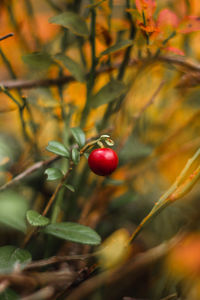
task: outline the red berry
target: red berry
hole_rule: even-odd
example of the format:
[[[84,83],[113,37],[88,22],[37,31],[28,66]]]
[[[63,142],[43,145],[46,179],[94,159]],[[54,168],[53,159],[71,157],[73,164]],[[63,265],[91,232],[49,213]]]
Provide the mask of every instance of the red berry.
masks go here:
[[[115,151],[109,148],[98,148],[100,149],[96,149],[91,152],[88,159],[88,163],[91,170],[96,174],[101,176],[105,176],[111,174],[116,168],[118,164],[118,157]]]

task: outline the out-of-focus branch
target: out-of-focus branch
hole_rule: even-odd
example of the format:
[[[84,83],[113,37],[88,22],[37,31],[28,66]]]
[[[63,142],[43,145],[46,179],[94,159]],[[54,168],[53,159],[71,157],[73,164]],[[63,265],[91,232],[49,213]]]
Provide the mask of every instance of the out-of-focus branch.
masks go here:
[[[22,79],[18,80],[14,80],[2,81],[0,82],[0,86],[4,86],[7,89],[14,89],[18,88],[25,89],[29,89],[38,87],[57,86],[66,84],[70,82],[75,81],[74,77],[69,75],[70,76],[65,76],[57,78],[51,78],[31,80]],[[132,59],[128,64],[129,67],[136,66],[142,64],[150,64],[158,62],[162,62],[178,66],[188,71],[200,73],[200,64],[196,64],[188,61],[181,58],[169,56],[158,56],[160,57],[152,58],[146,58],[138,60],[139,59]],[[112,71],[119,68],[120,64],[121,63],[117,63],[112,66],[112,68],[111,68],[107,66],[102,67],[97,70],[96,71],[96,75],[98,75],[107,72]]]
[[[114,271],[112,270],[106,271],[98,275],[87,280],[80,285],[65,299],[68,300],[78,300],[87,298],[89,295],[103,285],[110,286],[119,284],[120,286],[122,280],[124,280],[129,277],[133,283],[147,268],[155,263],[162,258],[183,238],[184,234],[183,233],[176,236],[169,241],[153,248],[141,254],[139,254],[131,260],[129,260],[126,264]]]
[[[133,119],[135,120],[133,121],[140,119],[140,118],[144,112],[145,112],[147,108],[153,104],[157,96],[162,88],[166,82],[164,80],[162,81],[161,82],[156,90],[152,96],[149,100],[142,108],[138,113],[134,115]]]
[[[54,162],[58,159],[59,159],[59,156],[57,154],[49,159],[44,161],[40,161],[34,164],[28,168],[26,170],[15,177],[10,181],[6,183],[2,186],[0,187],[0,191],[2,191],[10,187],[24,178],[36,171],[43,167],[45,167]]]
[[[15,34],[12,33],[10,33],[2,37],[0,37],[0,41],[1,41],[13,36]]]
[[[60,156],[56,155],[48,159],[49,160],[41,161],[37,162],[31,166],[21,173],[19,174],[10,181],[1,186],[0,187],[0,191],[2,191],[10,187],[21,180],[30,175],[36,171],[44,167],[46,167],[50,165],[52,163],[61,158]],[[93,139],[94,141],[96,137],[91,138],[87,139],[86,144],[90,143]],[[71,147],[73,148],[77,148],[78,147],[75,143],[75,145]],[[106,133],[110,132],[110,129],[107,129]]]
[[[30,263],[25,266],[25,270],[27,270],[44,267],[45,266],[51,265],[56,263],[69,261],[76,260],[85,260],[87,259],[95,256],[95,253],[92,253],[88,254],[77,255],[65,256],[54,256],[47,259],[37,260],[39,261],[34,261]]]

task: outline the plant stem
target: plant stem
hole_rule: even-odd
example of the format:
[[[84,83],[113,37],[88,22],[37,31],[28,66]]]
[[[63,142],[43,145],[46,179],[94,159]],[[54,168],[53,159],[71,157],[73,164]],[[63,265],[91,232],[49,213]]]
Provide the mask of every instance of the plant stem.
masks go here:
[[[145,26],[147,25],[146,22],[146,18],[143,10],[142,14],[144,27]],[[147,46],[148,44],[149,46],[149,35],[146,31],[145,33]]]
[[[123,78],[130,59],[131,50],[133,46],[131,45],[126,49],[123,60],[119,68],[119,70],[117,78],[118,80],[122,80]],[[110,103],[109,103],[105,113],[103,119],[102,123],[104,127],[106,127],[109,116],[113,113],[113,109],[115,102],[115,100]],[[130,28],[129,39],[134,39],[136,32],[136,28],[131,15],[128,11],[127,14],[126,12],[127,18],[130,24]],[[121,105],[124,97],[124,95],[122,95],[115,106],[115,111],[117,111]],[[126,8],[130,10],[131,6],[130,0],[126,0]]]
[[[25,9],[28,17],[29,25],[30,30],[33,38],[35,42],[35,46],[37,48],[35,49],[40,48],[41,44],[40,38],[39,38],[37,25],[36,21],[32,4],[30,0],[24,0]]]
[[[56,188],[53,194],[49,200],[42,214],[43,216],[47,216],[46,215],[48,212],[51,206],[62,187],[73,168],[74,164],[72,161],[68,170]]]
[[[175,35],[176,37],[176,31],[174,31],[161,43],[164,45],[166,45],[169,40],[172,39]],[[156,52],[155,55],[155,57],[159,55],[161,51],[160,47]]]
[[[7,67],[7,69],[9,72],[12,78],[15,79],[17,78],[15,73],[9,61],[4,53],[0,47],[0,54],[6,67]]]
[[[75,165],[73,161],[70,161],[70,165],[68,170],[63,177],[60,182],[57,186],[54,192],[50,198],[44,209],[42,213],[43,216],[46,216],[48,212],[56,198],[63,187],[63,185],[71,172],[73,169],[74,165]],[[38,228],[32,228],[25,237],[22,246],[25,247],[29,241],[30,241],[34,234],[38,232]],[[82,156],[87,149],[95,144],[97,140],[94,140],[85,145],[80,151],[80,156]],[[55,220],[56,216],[57,213],[55,212],[53,217],[52,215],[53,220]]]
[[[25,141],[29,141],[30,139],[28,135],[26,130],[26,126],[25,121],[23,117],[23,111],[25,107],[25,106],[19,103],[8,90],[3,87],[1,87],[0,90],[6,94],[18,107],[19,115],[22,129],[22,133],[25,140]]]
[[[91,67],[89,75],[89,78],[87,82],[87,95],[85,107],[84,107],[81,118],[80,127],[84,127],[90,110],[90,99],[92,92],[95,80],[95,71],[97,63],[98,63],[96,55],[96,44],[95,40],[96,36],[96,12],[95,8],[92,8],[91,11],[91,23],[90,27],[91,33],[90,37],[91,53],[92,60],[91,63]]]
[[[130,59],[131,50],[133,46],[132,45],[128,47],[127,48],[125,52],[124,57],[124,58],[121,64],[118,75],[117,79],[120,80],[122,80],[123,79],[126,68]],[[130,26],[130,30],[129,39],[132,40],[134,39],[136,33],[136,29],[135,24],[130,13],[128,11],[127,14],[127,18],[129,22]],[[130,0],[126,0],[126,8],[129,9],[131,8]]]
[[[135,231],[133,232],[129,241],[130,244],[137,236],[144,227],[156,216],[165,208],[175,201],[179,199],[188,193],[193,187],[197,181],[200,177],[200,165],[186,178],[188,172],[192,166],[192,165],[200,156],[200,147],[195,153],[192,158],[190,158],[181,172],[172,185],[160,198],[155,204],[152,209],[149,213],[141,222],[137,227]]]
[[[30,141],[30,138],[26,130],[26,127],[25,122],[23,116],[23,112],[26,107],[32,124],[32,130],[34,135],[35,133],[35,128],[36,128],[34,123],[30,109],[28,107],[26,100],[22,95],[21,91],[18,87],[17,89],[17,92],[21,100],[22,104],[17,101],[7,89],[3,87],[3,88],[0,89],[2,91],[14,101],[17,105],[19,109],[19,113],[22,129],[22,131],[24,138],[25,141]],[[8,59],[0,47],[0,54],[7,69],[11,77],[12,78],[16,80],[17,78],[17,77]],[[35,143],[35,148],[37,148],[36,144]]]
[[[49,6],[59,13],[62,12],[62,9],[58,6],[51,0],[46,0],[46,1],[49,5]]]
[[[4,86],[7,90],[20,88],[23,89],[30,89],[40,87],[48,87],[53,86],[64,85],[75,81],[74,77],[70,76],[66,76],[54,78],[48,78],[32,80],[21,79],[19,80],[8,80],[0,82],[0,84]],[[188,71],[193,72],[200,73],[200,64],[196,64],[188,61],[182,58],[173,56],[167,56],[162,55],[157,57],[148,58],[134,59],[130,60],[127,67],[137,67],[141,65],[147,65],[156,63],[160,62],[184,68]],[[103,67],[96,70],[95,75],[99,75],[110,71],[115,70],[120,68],[121,63],[115,63],[110,70],[109,66]],[[89,76],[89,74],[86,74],[87,79]]]
[[[65,191],[64,186],[59,192],[55,203],[53,209],[51,219],[51,223],[56,223],[60,212],[60,207],[63,199],[64,193],[64,189]]]
[[[14,34],[15,33],[10,33],[0,38],[0,42],[1,41],[13,36]]]
[[[8,13],[10,20],[11,23],[17,33],[18,38],[19,36],[20,41],[24,48],[28,51],[30,50],[30,48],[26,40],[16,19],[13,9],[13,3],[7,3],[5,2]]]

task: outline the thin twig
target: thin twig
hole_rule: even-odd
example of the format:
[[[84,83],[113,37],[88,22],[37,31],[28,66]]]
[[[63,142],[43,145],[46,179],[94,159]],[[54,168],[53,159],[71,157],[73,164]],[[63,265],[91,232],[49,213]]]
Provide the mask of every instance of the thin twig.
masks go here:
[[[87,86],[87,93],[86,102],[82,112],[82,114],[80,122],[80,127],[84,127],[90,110],[90,100],[94,85],[95,81],[96,69],[97,63],[98,65],[98,60],[96,56],[96,12],[95,8],[91,8],[91,16],[90,33],[90,37],[91,57],[91,67],[90,71],[88,75]]]
[[[1,41],[13,36],[14,34],[15,33],[10,33],[2,37],[0,37],[0,41]]]
[[[126,133],[122,140],[121,141],[118,146],[118,151],[120,151],[124,146],[133,129],[133,127],[135,124],[135,122],[139,120],[143,114],[147,109],[147,108],[153,104],[157,96],[165,83],[164,79],[163,81],[161,81],[161,82],[156,90],[151,97],[142,108],[138,113],[133,116],[133,119],[126,131]]]
[[[134,120],[138,120],[146,110],[149,106],[153,104],[157,96],[164,85],[165,83],[164,79],[162,82],[161,80],[161,82],[156,90],[152,96],[149,100],[142,108],[138,113],[134,115]]]
[[[0,187],[0,191],[2,191],[10,187],[21,180],[25,178],[38,170],[44,167],[46,167],[57,160],[61,158],[60,156],[56,155],[48,159],[48,160],[36,162],[36,163],[26,169],[26,170],[19,174],[10,181],[6,183]],[[81,152],[87,150],[88,145],[91,141],[96,140],[97,137],[93,137],[88,139],[87,138],[85,148],[82,149]],[[77,146],[76,144],[71,147],[73,148],[78,148],[78,144]],[[108,129],[107,132],[109,131]]]
[[[43,216],[47,216],[46,215],[48,212],[51,206],[59,192],[63,185],[73,168],[74,164],[72,161],[70,164],[70,166],[68,170],[56,188],[53,194],[49,200],[42,214]]]
[[[0,191],[2,191],[12,186],[17,183],[21,180],[32,174],[34,172],[44,167],[45,167],[54,162],[60,158],[58,155],[56,155],[45,161],[40,161],[34,164],[21,173],[15,177],[10,181],[6,183],[2,186],[0,187]]]
[[[54,201],[66,180],[73,168],[74,164],[73,162],[70,162],[70,166],[68,170],[60,182],[57,186],[54,192],[47,203],[43,211],[42,215],[45,217],[48,212]],[[32,228],[27,234],[24,239],[22,247],[25,247],[31,239],[35,233],[36,234],[38,232],[38,228],[36,227],[37,228]]]
[[[164,62],[171,64],[178,65],[178,66],[186,68],[189,71],[200,72],[200,64],[193,63],[186,60],[185,59],[172,56],[159,56],[155,58],[155,61],[159,61]]]
[[[25,270],[29,269],[38,268],[53,264],[61,262],[69,261],[74,260],[85,260],[89,258],[94,256],[96,254],[94,253],[90,253],[88,254],[77,255],[67,256],[54,256],[47,259],[40,260],[32,262],[27,265],[26,264]]]
[[[41,79],[31,80],[22,79],[18,80],[8,80],[0,82],[0,85],[3,86],[8,89],[17,89],[15,88],[29,89],[38,87],[57,86],[66,84],[70,82],[75,81],[75,78],[72,76],[62,76],[64,77],[52,78]],[[155,63],[160,61],[166,63],[176,65],[184,68],[189,71],[198,72],[200,72],[200,64],[197,64],[189,62],[181,58],[174,57],[170,56],[160,56],[158,57],[149,59],[132,59],[128,64],[129,67],[131,67],[139,65],[143,63]],[[118,69],[121,63],[117,63],[110,68],[109,66],[105,66],[96,71],[95,75],[97,75]]]

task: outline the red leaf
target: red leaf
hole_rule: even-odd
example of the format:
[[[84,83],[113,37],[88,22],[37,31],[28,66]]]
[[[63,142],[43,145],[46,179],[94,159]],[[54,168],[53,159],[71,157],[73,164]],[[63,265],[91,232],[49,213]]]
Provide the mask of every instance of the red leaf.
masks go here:
[[[154,33],[159,33],[160,31],[160,29],[156,26],[154,22],[148,22],[148,25],[146,26],[143,25],[143,23],[139,23],[138,21],[138,25],[142,31],[148,33],[150,35]]]
[[[187,16],[184,20],[180,25],[180,27],[178,31],[181,33],[185,34],[197,31],[200,31],[200,17],[194,16]]]
[[[173,52],[174,54],[184,56],[185,54],[183,51],[175,47],[169,46],[171,47],[167,47],[162,50],[164,50],[168,52]]]
[[[174,29],[175,28],[177,27],[179,23],[179,19],[175,13],[169,9],[166,8],[166,9],[161,10],[158,16],[157,23],[157,25],[160,29],[161,28],[165,26],[171,25]]]

